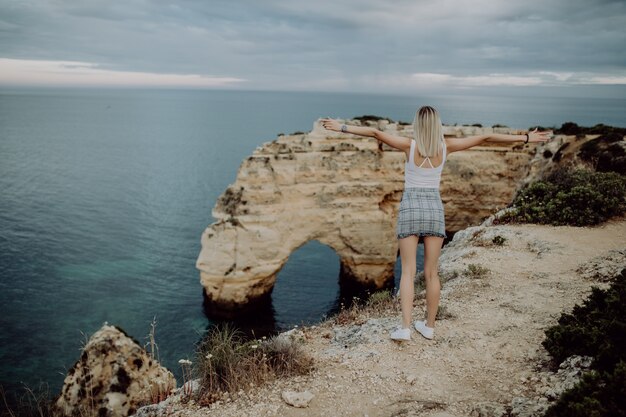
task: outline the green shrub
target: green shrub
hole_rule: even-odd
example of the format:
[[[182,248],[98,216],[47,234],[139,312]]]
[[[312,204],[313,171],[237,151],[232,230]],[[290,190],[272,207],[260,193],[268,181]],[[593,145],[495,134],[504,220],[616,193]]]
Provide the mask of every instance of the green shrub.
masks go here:
[[[386,120],[390,122],[388,123],[393,123],[395,122],[391,119],[387,117],[383,117],[374,115],[365,115],[361,116],[355,117],[352,119],[359,120],[362,122],[369,121],[373,121]]]
[[[573,135],[585,135],[589,134],[591,135],[600,134],[602,135],[614,133],[622,136],[626,135],[626,128],[616,127],[602,124],[598,124],[592,127],[588,127],[580,126],[573,122],[567,122],[562,124],[560,128],[554,130],[554,134]]]
[[[582,132],[582,128],[575,123],[573,122],[567,122],[562,124],[561,128],[560,128],[555,131],[556,134],[571,135],[576,135]]]
[[[592,371],[584,375],[577,385],[563,394],[547,411],[546,416],[596,416],[600,417],[619,416],[626,416],[626,267],[620,274],[611,280],[611,286],[604,291],[594,287],[591,294],[582,306],[577,305],[570,314],[562,314],[557,324],[546,331],[546,338],[542,343],[557,364],[572,355],[593,356]]]
[[[576,305],[571,314],[563,314],[558,321],[558,325],[552,327],[546,331],[546,338],[542,344],[556,361],[560,363],[566,358],[572,355],[592,356],[596,358],[594,367],[601,370],[611,370],[619,360],[626,360],[626,268],[620,274],[611,280],[611,287],[605,291],[594,286],[590,295],[582,306]]]
[[[500,246],[504,245],[506,238],[503,237],[499,235],[497,235],[492,239],[492,243],[495,245]]]
[[[626,417],[626,363],[621,360],[612,372],[605,372],[591,371],[583,375],[580,382],[570,390],[564,392],[561,396],[546,412],[545,417]]]
[[[551,174],[544,180],[537,181],[529,184],[519,191],[511,204],[514,210],[499,218],[497,222],[523,222],[545,224],[582,226],[598,224],[614,216],[622,214],[626,208],[626,178],[616,173],[595,172],[582,169],[561,168]]]
[[[369,306],[376,306],[385,304],[389,303],[392,299],[392,295],[391,290],[388,289],[384,290],[378,290],[373,293],[367,298],[366,303]]]

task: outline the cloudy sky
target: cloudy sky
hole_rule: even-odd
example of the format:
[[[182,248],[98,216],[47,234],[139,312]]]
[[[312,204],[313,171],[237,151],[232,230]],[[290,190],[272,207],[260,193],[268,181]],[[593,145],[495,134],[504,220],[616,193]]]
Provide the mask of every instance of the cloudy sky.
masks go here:
[[[558,0],[497,1],[493,0],[195,0],[172,1],[143,0],[0,0],[0,85],[72,85],[171,86],[255,90],[390,92],[457,91],[483,89],[564,89],[626,97],[626,1]]]

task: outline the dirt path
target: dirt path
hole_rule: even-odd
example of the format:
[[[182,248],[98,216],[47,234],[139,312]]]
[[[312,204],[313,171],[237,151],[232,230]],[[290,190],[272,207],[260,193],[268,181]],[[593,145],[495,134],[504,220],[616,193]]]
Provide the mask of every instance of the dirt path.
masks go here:
[[[209,409],[187,405],[174,415],[198,416],[467,416],[479,402],[510,403],[514,397],[538,398],[541,387],[540,366],[547,356],[541,345],[545,329],[554,324],[561,313],[570,309],[585,298],[594,282],[576,271],[578,266],[613,249],[626,249],[626,220],[620,219],[589,228],[518,225],[480,226],[464,230],[466,236],[477,234],[474,238],[450,244],[442,254],[440,268],[442,275],[455,270],[461,272],[459,276],[443,284],[441,305],[445,307],[446,318],[437,322],[435,340],[429,341],[412,329],[412,340],[404,343],[390,341],[388,334],[400,321],[400,308],[384,317],[365,317],[362,324],[331,327],[328,323],[302,329],[306,337],[305,349],[316,358],[317,370],[309,375],[281,380],[256,389],[234,401],[216,404]],[[283,390],[309,391],[315,395],[306,408],[294,408],[280,398]],[[490,269],[484,276],[472,278],[465,271],[470,263]],[[425,307],[422,293],[418,295],[413,318],[421,318]],[[495,234],[507,238],[502,246],[490,245]]]

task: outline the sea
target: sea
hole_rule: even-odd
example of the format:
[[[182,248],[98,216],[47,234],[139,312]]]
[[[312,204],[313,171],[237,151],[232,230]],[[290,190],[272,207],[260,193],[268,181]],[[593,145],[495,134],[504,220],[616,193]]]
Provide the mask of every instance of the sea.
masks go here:
[[[276,139],[278,134],[312,130],[314,121],[320,117],[351,118],[368,114],[411,123],[417,108],[428,103],[439,110],[444,124],[502,124],[521,129],[537,125],[558,127],[569,120],[588,127],[600,123],[626,127],[626,98],[481,96],[477,94],[426,96],[343,93],[170,89],[40,88],[0,88],[0,384],[6,392],[24,395],[26,387],[58,394],[67,373],[79,357],[83,344],[105,323],[117,325],[146,346],[153,324],[160,362],[182,380],[179,359],[193,359],[195,347],[216,320],[206,315],[196,262],[203,230],[214,221],[210,213],[219,195],[235,180],[241,161],[263,143]],[[271,298],[271,306],[246,326],[283,331],[300,325],[317,323],[337,311],[339,304],[339,259],[332,249],[314,240],[295,251],[279,274]],[[423,266],[422,244],[418,250],[418,270]],[[398,262],[395,280],[396,289],[401,272]]]

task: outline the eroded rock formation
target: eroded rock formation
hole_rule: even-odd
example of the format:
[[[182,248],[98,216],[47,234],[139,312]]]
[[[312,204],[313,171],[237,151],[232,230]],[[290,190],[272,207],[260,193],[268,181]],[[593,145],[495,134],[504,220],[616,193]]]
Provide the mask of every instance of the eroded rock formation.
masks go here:
[[[196,263],[209,304],[215,312],[229,312],[247,305],[271,293],[277,275],[291,253],[309,240],[317,240],[333,248],[340,258],[342,275],[370,288],[380,288],[392,281],[397,252],[395,232],[398,204],[402,196],[405,154],[373,139],[326,130],[316,121],[310,133],[284,136],[260,146],[242,163],[235,182],[221,195],[212,211],[215,222],[206,228],[201,237],[202,248]],[[510,202],[521,179],[527,175],[535,145],[490,144],[486,146],[451,154],[442,173],[441,193],[446,217],[446,230],[453,232],[475,223]],[[447,136],[462,136],[489,132],[495,129],[449,126],[444,129]],[[376,126],[391,133],[412,137],[412,126],[391,124],[382,119]],[[361,125],[359,120],[350,120],[346,124]],[[499,130],[504,133],[511,130],[506,128]]]
[[[172,373],[150,357],[149,353],[135,340],[118,327],[105,324],[93,334],[83,349],[81,356],[66,376],[61,393],[55,402],[55,415],[62,416],[85,415],[94,415],[110,417],[127,416],[134,413],[139,406],[163,399],[167,393],[176,387],[176,381]]]

